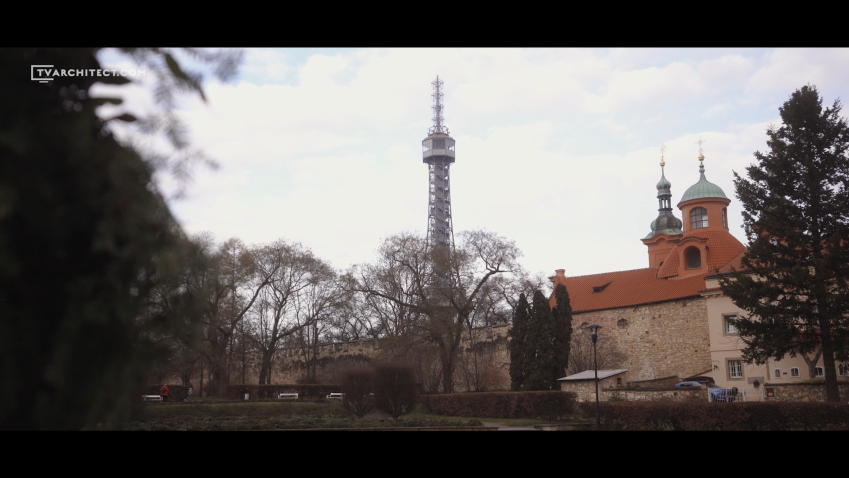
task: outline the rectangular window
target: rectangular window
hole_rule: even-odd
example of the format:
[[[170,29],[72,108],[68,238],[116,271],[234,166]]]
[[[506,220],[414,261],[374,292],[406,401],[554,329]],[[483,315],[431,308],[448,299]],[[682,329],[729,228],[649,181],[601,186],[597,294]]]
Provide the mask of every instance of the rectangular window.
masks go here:
[[[842,364],[838,366],[838,375],[841,376],[849,376],[849,368],[845,365]]]
[[[790,371],[791,377],[800,377],[799,369],[794,367],[795,368],[791,368]]]
[[[815,367],[815,376],[818,377],[824,377],[824,371],[823,367]]]
[[[728,360],[728,370],[729,378],[735,379],[739,379],[743,378],[742,367],[741,360]]]
[[[724,316],[725,326],[725,334],[737,334],[738,332],[736,325],[737,315]]]
[[[780,378],[780,373],[781,375],[780,369],[776,368],[774,371],[774,374],[775,378]]]

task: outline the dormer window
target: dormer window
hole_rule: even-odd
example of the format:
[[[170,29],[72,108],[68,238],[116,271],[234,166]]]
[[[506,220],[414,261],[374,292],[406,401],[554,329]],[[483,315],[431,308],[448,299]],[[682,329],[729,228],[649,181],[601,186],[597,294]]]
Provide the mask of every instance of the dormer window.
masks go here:
[[[708,227],[708,217],[707,210],[702,207],[698,207],[691,210],[691,229],[706,228]]]
[[[610,283],[611,282],[609,282],[605,284],[600,286],[593,287],[593,292],[594,294],[602,292]]]
[[[685,262],[688,269],[701,269],[701,251],[696,247],[689,247],[685,252]]]

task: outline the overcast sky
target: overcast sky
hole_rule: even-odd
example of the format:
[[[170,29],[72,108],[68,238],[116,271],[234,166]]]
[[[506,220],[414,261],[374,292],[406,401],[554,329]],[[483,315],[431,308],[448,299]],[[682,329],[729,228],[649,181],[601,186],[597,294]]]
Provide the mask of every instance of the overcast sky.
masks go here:
[[[431,125],[431,83],[437,74],[444,82],[444,120],[457,144],[451,178],[454,231],[487,229],[515,241],[524,254],[521,262],[530,272],[551,275],[561,267],[569,276],[642,268],[648,265],[646,247],[641,243],[658,211],[655,186],[660,177],[659,146],[666,143],[666,176],[672,182],[673,206],[698,178],[698,136],[704,139],[706,178],[721,187],[732,201],[729,210],[730,231],[745,244],[732,171],[743,175],[756,150],[766,150],[766,125],[781,123],[778,109],[794,90],[809,83],[818,87],[827,105],[848,95],[849,49],[772,50],[696,49],[603,50],[545,49],[248,49],[239,77],[227,85],[209,80],[205,86],[208,104],[187,97],[179,109],[193,141],[222,165],[216,172],[198,167],[186,197],[169,201],[174,213],[188,232],[211,231],[219,241],[236,236],[251,244],[283,239],[301,242],[339,269],[371,260],[382,238],[404,231],[424,233],[427,225],[428,171],[421,158],[421,143]],[[150,99],[144,88],[119,88],[128,111],[145,110]],[[108,50],[99,57],[106,67],[130,65]],[[171,188],[167,177],[161,187]]]

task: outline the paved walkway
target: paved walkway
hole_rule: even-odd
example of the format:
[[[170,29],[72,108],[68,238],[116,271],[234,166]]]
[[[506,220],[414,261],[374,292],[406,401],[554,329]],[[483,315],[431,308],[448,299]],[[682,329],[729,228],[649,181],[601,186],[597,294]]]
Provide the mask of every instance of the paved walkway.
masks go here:
[[[506,426],[500,422],[482,422],[484,427],[497,427],[499,431],[540,431],[531,425],[527,426]]]

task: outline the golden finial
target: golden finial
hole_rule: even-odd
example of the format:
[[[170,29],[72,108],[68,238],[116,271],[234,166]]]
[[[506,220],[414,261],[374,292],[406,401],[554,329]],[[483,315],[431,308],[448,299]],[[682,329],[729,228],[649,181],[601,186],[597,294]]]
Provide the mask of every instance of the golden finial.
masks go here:
[[[699,146],[699,160],[702,161],[704,160],[703,149],[703,143],[707,141],[702,139],[699,135],[699,139],[698,141],[693,144],[695,144]]]
[[[777,129],[775,125],[771,122],[772,123],[769,123],[766,129],[766,130],[770,135],[774,135]],[[774,141],[772,138],[767,142],[771,145]]]
[[[667,147],[664,145],[666,144],[662,144],[660,148],[661,158],[660,166],[663,168],[665,166],[664,155],[667,150]]]

